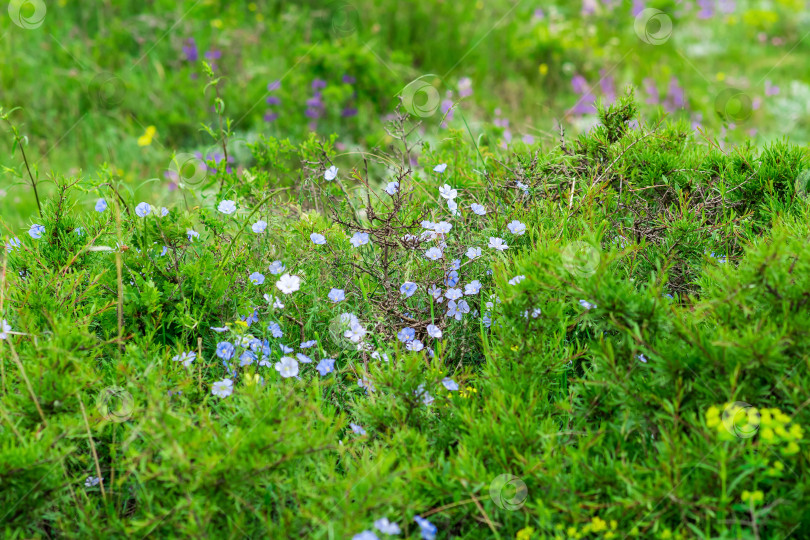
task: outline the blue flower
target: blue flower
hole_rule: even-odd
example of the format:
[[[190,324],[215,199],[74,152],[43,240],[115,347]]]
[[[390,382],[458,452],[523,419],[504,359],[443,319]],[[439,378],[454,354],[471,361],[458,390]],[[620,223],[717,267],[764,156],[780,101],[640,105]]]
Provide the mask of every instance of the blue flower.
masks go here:
[[[457,284],[459,280],[459,276],[458,271],[454,270],[448,273],[444,284],[448,287],[453,287]]]
[[[8,252],[13,252],[13,251],[21,246],[21,242],[18,237],[14,237],[9,240],[6,244],[6,248]]]
[[[356,232],[350,240],[350,243],[356,248],[369,243],[369,234],[367,233]]]
[[[193,238],[196,238],[200,236],[199,233],[189,228],[186,232],[189,241],[193,241]]]
[[[310,340],[300,344],[300,348],[304,349],[313,347],[313,346],[317,344],[317,340]]]
[[[265,280],[265,276],[262,274],[258,272],[252,272],[254,273],[250,274],[249,279],[253,284],[258,285],[262,285]]]
[[[418,515],[414,516],[414,520],[420,528],[423,540],[435,540],[437,532],[437,527],[426,519],[422,518]]]
[[[216,352],[217,356],[224,360],[228,360],[232,358],[235,351],[234,345],[229,342],[225,341],[217,344]]]
[[[445,292],[445,297],[449,299],[450,300],[456,300],[462,297],[463,295],[462,291],[460,289],[454,288],[450,288]]]
[[[269,270],[271,274],[276,275],[281,273],[285,270],[285,266],[282,262],[277,260],[277,261],[272,262],[269,266]]]
[[[279,348],[282,352],[284,354],[289,354],[293,352],[295,350],[294,349],[283,344],[279,344]]]
[[[425,257],[430,260],[437,260],[441,258],[443,254],[441,249],[437,247],[430,247],[425,253]]]
[[[642,354],[640,354],[635,357],[638,359],[638,360],[644,363],[647,363],[648,361],[646,357]]]
[[[516,235],[523,235],[526,230],[526,226],[522,223],[520,221],[514,220],[507,225],[508,230],[512,233]]]
[[[268,325],[268,329],[271,333],[274,338],[278,338],[283,337],[283,332],[278,322],[272,322]]]
[[[400,527],[395,523],[389,521],[387,517],[382,517],[384,518],[379,519],[374,522],[374,527],[381,532],[385,534],[392,535],[397,535],[401,534]]]
[[[475,247],[469,247],[466,253],[466,256],[471,260],[481,256],[482,250],[481,252],[481,248]]]
[[[312,359],[306,355],[302,353],[296,353],[296,356],[298,360],[302,363],[312,363]]]
[[[410,297],[417,291],[418,286],[415,282],[406,281],[400,288],[400,293],[406,297]]]
[[[434,167],[433,171],[439,173],[439,174],[444,173],[447,167],[447,164],[442,163]]]
[[[441,338],[443,334],[441,330],[436,325],[432,324],[431,324],[427,326],[427,332],[429,336],[435,338],[435,339],[439,339]]]
[[[473,295],[478,294],[482,286],[478,280],[474,280],[465,286],[465,295]]]
[[[217,210],[222,213],[229,215],[232,214],[236,211],[236,205],[234,201],[230,200],[223,200],[218,204]]]
[[[324,235],[317,233],[312,233],[310,236],[311,241],[315,244],[318,245],[322,245],[326,243],[326,239]]]
[[[459,386],[453,379],[449,378],[445,378],[442,380],[442,384],[450,391],[457,391],[459,390]]]
[[[483,205],[475,203],[472,203],[470,207],[473,212],[478,215],[482,216],[486,214],[486,209]]]
[[[28,232],[31,237],[35,239],[39,239],[45,231],[45,227],[39,224],[35,224],[30,227]]]
[[[259,220],[251,226],[252,231],[257,234],[263,233],[266,229],[267,228],[267,224],[264,220]]]
[[[328,181],[333,181],[337,176],[338,172],[338,168],[333,165],[334,166],[330,166],[325,172],[324,175],[324,179]]]
[[[398,192],[399,188],[399,182],[394,181],[388,183],[385,189],[386,193],[392,196],[396,194]]]
[[[212,330],[216,332],[221,333],[225,332],[229,330],[228,327],[210,327],[211,329]]]
[[[589,310],[597,307],[597,305],[589,302],[585,300],[579,300],[579,302],[580,306],[587,310]]]
[[[107,208],[108,206],[106,200],[102,198],[101,198],[96,201],[95,206],[95,211],[100,212],[98,213],[104,212]]]
[[[250,365],[254,362],[256,358],[255,353],[249,350],[246,350],[241,354],[240,359],[240,366],[245,366]]]
[[[84,235],[84,231],[82,227],[78,227],[75,229],[75,233],[79,236],[83,236]]]
[[[350,427],[354,433],[361,435],[366,435],[366,432],[364,428],[358,424],[350,423]]]
[[[160,216],[163,217],[164,217],[169,214],[169,212],[168,208],[164,207],[162,207],[160,212]]]
[[[398,338],[401,342],[406,343],[414,339],[415,337],[415,331],[412,327],[407,327],[400,330],[397,335]]]
[[[325,375],[334,371],[335,359],[329,358],[324,358],[317,364],[316,369],[321,376],[326,376]]]
[[[338,289],[332,288],[327,297],[334,303],[336,303],[345,300],[345,293],[343,289]]]
[[[351,540],[379,540],[376,534],[371,531],[366,530],[353,536]]]
[[[146,202],[140,202],[136,207],[135,212],[137,216],[141,217],[145,217],[151,213],[151,206]]]
[[[424,347],[423,343],[419,340],[415,339],[406,343],[406,349],[408,350],[417,352],[422,350]]]

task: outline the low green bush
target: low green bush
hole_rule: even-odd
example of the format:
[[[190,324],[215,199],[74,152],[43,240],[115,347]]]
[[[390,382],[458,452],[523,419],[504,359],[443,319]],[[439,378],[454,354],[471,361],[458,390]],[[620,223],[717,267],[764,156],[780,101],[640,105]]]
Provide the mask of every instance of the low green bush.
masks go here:
[[[601,112],[601,126],[548,151],[526,147],[512,156],[452,129],[441,142],[420,142],[411,117],[397,112],[386,127],[391,145],[362,155],[338,154],[333,140],[259,140],[250,149],[257,165],[242,172],[207,172],[199,177],[180,166],[179,194],[173,202],[139,200],[114,177],[57,179],[58,188],[27,233],[8,230],[0,291],[0,368],[0,517],[7,537],[104,536],[353,537],[401,530],[403,537],[442,538],[785,538],[809,529],[806,446],[810,252],[806,192],[797,180],[807,168],[807,151],[787,144],[729,150],[703,144],[681,123],[636,127],[632,94]],[[80,206],[87,191],[99,194],[95,209]]]

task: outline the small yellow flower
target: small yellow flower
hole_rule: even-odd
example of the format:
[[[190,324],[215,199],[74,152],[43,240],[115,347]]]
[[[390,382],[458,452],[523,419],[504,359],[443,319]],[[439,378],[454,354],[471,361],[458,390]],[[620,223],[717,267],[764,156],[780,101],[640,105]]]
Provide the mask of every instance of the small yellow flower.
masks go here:
[[[247,386],[252,386],[256,385],[261,384],[262,380],[261,376],[257,374],[246,374],[244,379]]]
[[[535,529],[529,526],[525,528],[518,531],[516,535],[516,540],[530,540]]]
[[[251,11],[255,11],[257,10],[257,6],[255,2],[252,2],[248,4],[248,9]]]
[[[539,73],[544,76],[548,73],[549,69],[548,65],[545,63],[541,63],[539,66]]]
[[[513,345],[511,348],[512,351],[517,351],[519,350],[519,346],[517,345]]]
[[[245,321],[239,320],[234,323],[245,328],[249,327],[248,326],[247,322]]]
[[[210,23],[212,27],[219,29],[221,29],[223,26],[221,19],[212,19]]]
[[[142,147],[151,145],[153,139],[156,134],[156,129],[153,125],[146,128],[144,135],[138,138],[138,145]]]
[[[724,81],[726,77],[725,73],[723,72],[718,72],[716,76],[716,80],[719,81]]]
[[[591,521],[591,530],[594,532],[599,532],[603,531],[607,529],[607,522],[603,520],[597,516],[594,516]]]

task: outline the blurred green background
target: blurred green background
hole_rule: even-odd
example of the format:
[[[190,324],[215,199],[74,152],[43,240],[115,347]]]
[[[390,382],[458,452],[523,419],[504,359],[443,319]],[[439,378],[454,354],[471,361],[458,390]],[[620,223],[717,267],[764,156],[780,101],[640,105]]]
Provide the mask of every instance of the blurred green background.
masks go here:
[[[786,136],[796,143],[807,144],[810,72],[806,67],[810,13],[806,0],[741,1],[721,0],[647,2],[591,0],[561,2],[438,0],[406,3],[384,0],[347,2],[175,0],[132,1],[14,0],[0,18],[0,108],[21,107],[8,117],[27,138],[26,155],[42,183],[50,176],[113,175],[139,186],[151,178],[144,188],[153,203],[172,197],[172,178],[166,172],[174,152],[196,153],[214,161],[222,160],[221,146],[200,128],[203,123],[216,125],[213,88],[207,90],[201,62],[208,61],[219,77],[225,116],[234,120],[234,136],[229,143],[230,167],[248,166],[244,144],[262,135],[301,140],[313,131],[323,135],[338,133],[338,149],[371,148],[388,142],[381,119],[392,112],[403,89],[416,79],[433,86],[416,96],[417,114],[423,117],[423,136],[428,139],[456,127],[505,147],[518,143],[555,145],[561,125],[568,133],[585,131],[594,124],[593,103],[597,100],[611,101],[629,85],[635,87],[646,123],[667,115],[689,122],[723,147],[752,141],[758,144]],[[12,136],[8,124],[3,125],[0,211],[7,223],[28,223],[36,208],[19,152],[12,153]]]

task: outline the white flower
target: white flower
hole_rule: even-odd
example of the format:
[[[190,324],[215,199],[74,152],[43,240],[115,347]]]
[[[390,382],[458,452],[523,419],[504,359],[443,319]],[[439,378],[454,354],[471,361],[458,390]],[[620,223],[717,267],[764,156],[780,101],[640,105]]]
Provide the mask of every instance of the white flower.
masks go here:
[[[280,373],[281,377],[286,378],[293,377],[297,376],[299,372],[299,368],[298,361],[294,358],[285,356],[281,358],[279,362],[275,363],[274,368]]]
[[[215,382],[212,387],[212,394],[221,398],[227,397],[231,395],[233,391],[233,381],[228,378]]]
[[[475,247],[469,247],[466,253],[466,256],[470,259],[474,259],[481,256],[482,250],[481,252],[481,248]]]
[[[473,212],[478,215],[482,216],[486,214],[486,209],[483,205],[475,203],[472,203],[470,207]]]
[[[336,177],[339,169],[334,166],[330,166],[325,172],[324,175],[324,179],[328,181],[333,181]]]
[[[236,210],[236,205],[234,201],[230,200],[224,200],[219,203],[217,208],[219,212],[229,215],[234,213]]]
[[[300,288],[301,279],[297,276],[292,275],[288,274],[283,274],[277,282],[276,285],[279,290],[285,294],[289,294],[296,291]]]
[[[394,181],[388,183],[385,189],[386,193],[392,196],[396,194],[398,192],[399,188],[399,182]]]
[[[441,197],[448,200],[456,198],[458,194],[457,190],[453,188],[447,184],[446,184],[438,189]]]
[[[259,220],[251,226],[253,232],[257,234],[263,233],[266,229],[267,228],[267,224],[264,220]]]
[[[504,243],[503,239],[496,237],[490,237],[489,240],[488,247],[501,251],[507,250],[508,245]]]
[[[356,248],[369,243],[369,234],[367,233],[355,232],[349,242]]]
[[[516,235],[523,235],[526,230],[526,226],[519,221],[514,220],[508,224],[507,227],[510,232]]]

